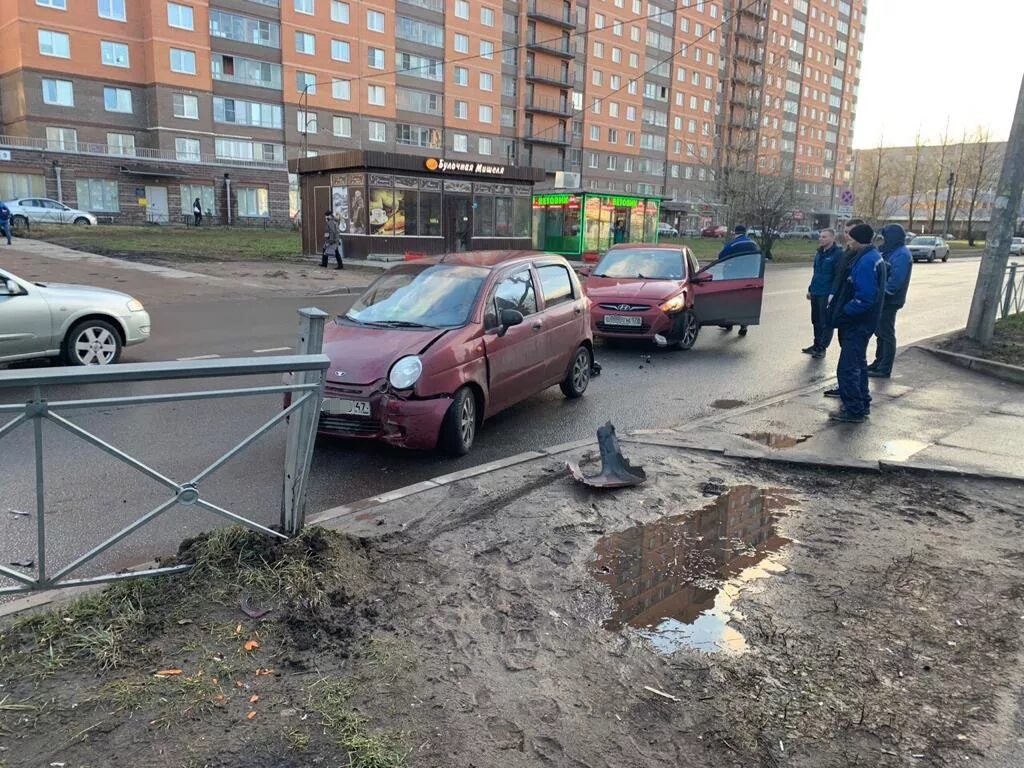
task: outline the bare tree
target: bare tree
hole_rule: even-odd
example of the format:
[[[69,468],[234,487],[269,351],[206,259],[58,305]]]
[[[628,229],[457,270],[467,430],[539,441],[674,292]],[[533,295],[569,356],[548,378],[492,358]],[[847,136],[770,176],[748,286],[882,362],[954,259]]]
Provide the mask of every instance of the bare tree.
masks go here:
[[[855,198],[858,202],[857,215],[875,225],[883,223],[897,212],[900,206],[900,180],[903,176],[902,169],[895,166],[891,158],[893,153],[885,151],[880,138],[880,144],[876,149],[861,153],[855,171]]]
[[[940,146],[940,153],[935,168],[936,174],[929,232],[934,234],[936,225],[938,209],[938,204],[941,187],[945,177],[947,153],[950,147],[949,140],[949,120],[947,119],[946,126],[942,135]]]
[[[792,212],[798,203],[795,187],[795,182],[792,174],[769,175],[748,171],[733,170],[730,176],[729,196],[733,208],[739,216],[760,229],[761,233],[760,242],[761,248],[766,258],[772,259],[771,249],[777,238],[777,234],[790,220]]]
[[[915,137],[915,141],[910,178],[910,190],[908,212],[908,221],[907,230],[914,231],[914,219],[919,179],[921,170],[921,164],[924,146],[920,130],[920,128]]]
[[[970,248],[975,246],[974,219],[977,208],[983,194],[995,185],[998,169],[996,153],[993,148],[990,129],[980,126],[976,131],[964,171],[968,175],[967,226],[966,235]]]

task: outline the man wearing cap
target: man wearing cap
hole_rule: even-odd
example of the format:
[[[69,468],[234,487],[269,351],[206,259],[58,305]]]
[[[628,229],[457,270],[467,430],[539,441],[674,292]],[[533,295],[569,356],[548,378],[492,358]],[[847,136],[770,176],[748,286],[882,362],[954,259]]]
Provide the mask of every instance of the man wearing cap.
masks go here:
[[[867,350],[869,341],[878,325],[883,303],[886,279],[885,263],[877,249],[873,246],[874,232],[868,224],[859,224],[848,230],[851,243],[846,264],[837,282],[836,291],[828,307],[828,313],[833,327],[838,328],[841,351],[837,368],[838,394],[843,406],[829,417],[836,422],[862,423],[870,411],[871,398],[868,385]]]
[[[719,260],[733,256],[750,253],[759,253],[760,249],[757,243],[750,239],[747,233],[747,229],[743,224],[739,224],[734,227],[735,237],[725,244],[718,255]],[[747,326],[740,326],[739,335],[745,336],[747,332]],[[733,325],[722,325],[721,328],[728,332],[732,330]]]

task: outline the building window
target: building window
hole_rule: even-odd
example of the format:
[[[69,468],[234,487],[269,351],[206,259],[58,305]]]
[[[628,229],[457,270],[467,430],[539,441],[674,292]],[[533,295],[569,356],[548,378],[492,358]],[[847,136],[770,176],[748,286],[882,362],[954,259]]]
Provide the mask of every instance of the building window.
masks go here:
[[[479,79],[479,86],[480,90],[489,92],[493,90],[493,74],[481,71]]]
[[[339,100],[343,100],[347,101],[351,100],[351,81],[346,79],[334,79],[332,82],[332,97]]]
[[[340,0],[332,0],[331,5],[331,20],[338,23],[346,24],[350,24],[350,7],[348,3]]]
[[[385,26],[385,18],[383,12],[372,10],[367,10],[367,28],[369,31],[380,32],[384,32]]]
[[[108,153],[112,155],[118,155],[135,156],[135,135],[119,133],[106,133]]]
[[[40,54],[53,57],[64,58],[70,58],[70,40],[67,34],[58,32],[40,29],[38,32],[38,45]]]
[[[600,126],[595,125],[591,125],[589,133],[591,141],[598,141],[600,138],[600,134],[601,130]]]
[[[481,7],[481,23],[483,26],[492,27],[494,26],[496,17],[494,9],[486,7]]]
[[[453,135],[453,151],[463,153],[468,152],[468,136],[465,134],[457,134],[459,133]]]
[[[172,27],[188,30],[194,30],[194,13],[192,7],[171,2],[168,2],[167,6],[168,18],[168,25]]]
[[[248,101],[244,100],[214,96],[213,101],[213,117],[215,122],[275,129],[282,128],[283,109],[281,105]]]
[[[597,169],[599,166],[599,155],[596,153],[588,153],[588,167],[592,169]]]
[[[469,38],[467,35],[456,33],[454,37],[454,48],[457,53],[468,54],[469,52]]]
[[[336,137],[349,138],[352,136],[352,121],[350,117],[344,116],[333,116],[333,133]]]
[[[344,41],[332,40],[331,43],[331,55],[333,60],[344,62],[350,62],[350,58],[351,52],[350,43]]]
[[[454,115],[456,119],[468,119],[468,102],[460,100],[456,100],[454,103]]]
[[[455,16],[458,18],[468,20],[470,13],[470,8],[468,0],[456,0],[455,5]]]
[[[386,90],[384,86],[376,85],[369,85],[367,93],[368,103],[375,106],[384,106],[386,99]]]
[[[607,170],[611,171],[615,171],[617,168],[617,158],[613,155],[608,155]]]
[[[125,0],[98,0],[98,15],[102,18],[118,21],[126,21],[126,13]]]
[[[369,141],[379,143],[386,142],[386,124],[382,122],[370,120],[372,121],[368,121],[368,135]]]
[[[173,113],[174,117],[188,119],[198,119],[198,98],[192,95],[176,93],[172,95]]]
[[[510,107],[502,107],[501,109],[500,122],[502,127],[515,127],[515,117],[516,111]]]
[[[117,181],[94,179],[80,179],[76,183],[77,204],[79,208],[90,211],[111,212],[119,212],[118,187]]]
[[[488,60],[492,60],[494,56],[494,42],[482,40],[479,43],[479,53],[481,58]]]
[[[489,124],[493,122],[493,107],[489,105],[480,105],[478,114],[479,122]]]
[[[238,217],[269,217],[269,196],[267,188],[245,187],[238,187],[236,191],[237,213]]]
[[[480,137],[478,141],[478,154],[488,156],[492,154],[493,143],[491,138],[487,137]]]
[[[128,89],[109,87],[104,87],[104,109],[109,112],[132,113],[132,92]]]
[[[317,113],[298,110],[296,114],[297,118],[297,129],[300,134],[313,133],[318,133]]]
[[[9,200],[27,196],[45,197],[46,193],[44,177],[42,175],[13,173],[0,173],[0,200]]]
[[[454,71],[454,84],[460,86],[468,86],[468,68],[460,66],[455,66]]]
[[[211,10],[209,17],[210,35],[247,43],[276,48],[280,48],[280,25],[275,22],[235,14],[217,10]]]
[[[198,197],[203,212],[208,215],[216,215],[216,197],[214,187],[209,185],[192,185],[182,184],[180,188],[180,201],[182,214],[192,215],[192,207],[194,202]]]
[[[40,6],[61,10],[66,10],[66,0],[36,0],[36,4]]]
[[[400,51],[396,51],[396,65],[401,74],[439,82],[443,81],[443,62],[439,59]]]
[[[103,65],[125,68],[129,68],[129,50],[127,44],[105,41],[101,41],[101,61]]]
[[[42,84],[43,100],[45,104],[73,107],[74,105],[73,85],[71,81],[50,79],[43,79]]]
[[[180,49],[171,48],[170,55],[171,69],[173,72],[196,75],[196,55],[194,52]]]
[[[297,53],[309,55],[315,55],[315,39],[314,35],[304,32],[296,31],[295,36],[295,47]]]
[[[381,49],[370,47],[367,51],[368,67],[374,69],[384,69],[385,65],[385,51]]]
[[[296,74],[296,81],[297,91],[301,92],[305,92],[311,95],[316,94],[316,79],[313,73],[298,71]]]
[[[51,150],[72,151],[77,151],[77,130],[72,128],[50,127],[46,127],[45,131],[47,142],[47,148]]]
[[[310,15],[314,15],[314,0],[294,0],[294,10],[299,13]]]
[[[211,61],[212,79],[279,90],[281,89],[281,65],[262,61],[244,58],[239,56],[214,54]]]
[[[219,138],[215,138],[215,154],[217,158],[234,160],[257,161],[280,161],[283,156],[283,147],[279,144]]]

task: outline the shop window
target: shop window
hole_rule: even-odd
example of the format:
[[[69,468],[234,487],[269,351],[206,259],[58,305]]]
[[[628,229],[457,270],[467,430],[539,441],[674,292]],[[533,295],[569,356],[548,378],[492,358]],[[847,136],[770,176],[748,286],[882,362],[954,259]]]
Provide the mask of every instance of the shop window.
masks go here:
[[[80,179],[76,183],[77,204],[79,208],[90,211],[111,212],[119,212],[118,187],[117,181],[94,179]]]
[[[192,185],[182,184],[180,188],[180,202],[182,214],[191,216],[193,212],[192,206],[194,201],[199,198],[204,215],[216,215],[216,198],[214,186],[205,185]]]
[[[474,234],[478,236],[491,237],[495,235],[495,223],[494,219],[495,207],[495,198],[490,195],[475,196],[474,201],[477,207],[474,213]]]

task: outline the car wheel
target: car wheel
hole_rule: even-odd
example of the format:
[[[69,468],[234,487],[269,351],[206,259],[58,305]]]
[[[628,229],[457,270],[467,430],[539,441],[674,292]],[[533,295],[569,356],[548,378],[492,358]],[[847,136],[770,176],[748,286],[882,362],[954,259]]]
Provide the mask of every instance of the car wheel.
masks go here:
[[[700,327],[697,321],[696,317],[692,311],[687,310],[681,313],[675,318],[672,330],[669,337],[670,341],[677,349],[684,350],[688,350],[692,348],[696,341],[698,336]]]
[[[477,407],[476,399],[470,387],[462,387],[455,394],[442,423],[439,443],[444,452],[452,456],[461,456],[467,454],[473,445],[478,424]]]
[[[580,398],[587,389],[591,377],[592,361],[592,354],[586,346],[580,346],[577,350],[565,379],[560,384],[560,388],[565,397],[572,399]]]
[[[28,218],[23,215],[14,215],[11,220],[13,229],[18,230],[27,229],[29,224]]]
[[[935,259],[935,253],[934,251],[929,254],[928,259],[927,258],[928,263],[934,263]]]
[[[948,262],[949,256],[949,251],[948,251],[943,255],[942,260],[943,264],[944,263]]]
[[[64,341],[63,357],[66,364],[76,366],[99,365],[108,365],[116,363],[120,357],[122,345],[118,331],[108,322],[101,320],[86,320],[74,326]]]
[[[78,217],[74,219],[73,224],[80,226],[84,225],[87,226],[91,225],[91,222],[87,218],[83,217]]]

